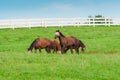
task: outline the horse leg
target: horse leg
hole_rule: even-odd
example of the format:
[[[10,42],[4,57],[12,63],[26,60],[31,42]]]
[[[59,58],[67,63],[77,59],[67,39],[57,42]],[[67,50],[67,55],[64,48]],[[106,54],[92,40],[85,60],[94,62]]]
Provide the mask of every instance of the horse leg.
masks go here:
[[[61,46],[61,53],[64,54],[65,52],[65,50],[66,46]]]
[[[57,51],[56,47],[53,47],[53,53],[57,53]]]
[[[65,52],[65,48],[63,46],[61,49],[61,53],[64,54]]]
[[[56,46],[55,49],[54,49],[57,54],[58,49]]]
[[[69,47],[67,47],[67,50],[66,48],[65,53],[69,50]]]
[[[73,53],[72,46],[70,46],[70,50],[73,55]]]
[[[48,54],[47,48],[45,48],[45,49]]]
[[[48,54],[49,52],[47,48],[46,47],[45,49]]]
[[[49,47],[47,47],[45,48],[47,53],[50,53],[51,51]]]
[[[57,49],[53,49],[53,53],[57,53]]]
[[[35,53],[37,53],[37,48],[35,48]]]
[[[79,48],[75,48],[76,53],[79,54]]]
[[[48,49],[49,53],[51,53],[51,48],[49,46]]]
[[[62,55],[64,52],[62,47],[61,50]]]

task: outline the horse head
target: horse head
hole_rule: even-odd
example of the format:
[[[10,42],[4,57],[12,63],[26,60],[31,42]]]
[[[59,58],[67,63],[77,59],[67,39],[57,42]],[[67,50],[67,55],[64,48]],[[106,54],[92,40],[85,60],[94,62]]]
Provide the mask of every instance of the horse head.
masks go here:
[[[82,41],[80,41],[81,50],[83,53],[86,49],[86,46],[84,45]]]
[[[28,48],[28,53],[32,53],[32,49]]]
[[[54,37],[55,39],[60,37],[60,31],[58,30],[56,30]]]
[[[81,49],[83,53],[86,49],[86,47],[83,47]]]
[[[61,37],[59,36],[66,37],[59,31],[61,30],[56,30],[55,35],[55,39]]]

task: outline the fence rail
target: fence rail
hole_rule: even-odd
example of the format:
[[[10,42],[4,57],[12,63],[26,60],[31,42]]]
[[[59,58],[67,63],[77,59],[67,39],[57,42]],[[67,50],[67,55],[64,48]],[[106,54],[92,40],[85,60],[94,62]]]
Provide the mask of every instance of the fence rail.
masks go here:
[[[116,25],[120,25],[120,18],[40,18],[38,19],[14,19],[4,20],[0,20],[0,29],[5,28],[14,28],[12,29],[17,28],[21,28],[28,27],[26,28],[37,27],[48,27],[59,26],[63,27],[64,26],[95,26],[100,25],[107,26]]]

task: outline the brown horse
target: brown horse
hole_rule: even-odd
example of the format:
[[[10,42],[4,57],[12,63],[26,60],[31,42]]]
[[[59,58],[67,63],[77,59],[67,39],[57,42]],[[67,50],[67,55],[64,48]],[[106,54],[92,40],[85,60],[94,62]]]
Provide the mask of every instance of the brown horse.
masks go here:
[[[35,53],[38,48],[39,50],[40,53],[42,51],[40,50],[45,48],[47,53],[50,53],[50,51],[52,44],[51,46],[51,41],[49,39],[45,38],[38,38],[33,41],[28,49],[29,52],[32,52],[33,48],[35,49]]]
[[[74,47],[71,47],[77,51],[75,52],[79,54],[79,49],[81,46],[81,51],[84,52],[86,48],[86,47],[83,43],[82,41],[77,39],[77,41],[76,45],[72,46]],[[64,51],[66,52],[71,48],[67,47],[68,48]]]
[[[52,47],[50,48],[53,49],[53,54],[54,52],[57,53],[61,53],[61,47],[58,41],[56,40],[51,40]]]
[[[66,37],[58,30],[56,30],[55,35],[55,39],[58,38],[59,38],[61,48],[61,52],[64,53],[65,53],[65,51],[69,46],[69,48],[71,51],[71,53],[73,53],[73,49],[72,51],[73,47],[74,46],[75,46],[77,42],[78,41],[74,38],[73,37],[73,36]]]

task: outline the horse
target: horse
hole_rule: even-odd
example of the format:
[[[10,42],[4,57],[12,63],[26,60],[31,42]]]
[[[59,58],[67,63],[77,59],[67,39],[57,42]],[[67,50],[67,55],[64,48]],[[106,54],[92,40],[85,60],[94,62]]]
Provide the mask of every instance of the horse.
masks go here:
[[[72,49],[76,49],[76,53],[80,54],[79,53],[79,49],[81,46],[81,51],[84,52],[86,48],[86,47],[81,40],[77,40],[77,41],[76,45],[72,46]],[[68,48],[64,51],[66,52],[71,48],[67,47]]]
[[[52,45],[51,49],[53,49],[53,54],[54,52],[57,53],[61,53],[61,47],[58,41],[56,40],[51,40]]]
[[[72,54],[73,52],[72,47],[76,45],[77,41],[77,39],[72,38],[75,36],[71,36],[67,37],[62,34],[59,30],[56,30],[54,37],[55,39],[58,38],[59,38],[61,49],[61,53],[67,53],[65,51],[69,46],[69,48],[71,51]],[[75,48],[77,49],[76,46]]]
[[[33,41],[28,49],[29,52],[32,52],[33,48],[35,49],[35,53],[38,48],[40,53],[41,53],[41,49],[44,49],[45,47],[46,52],[49,53],[50,53],[50,50],[52,46],[51,41],[47,38],[38,38]]]

